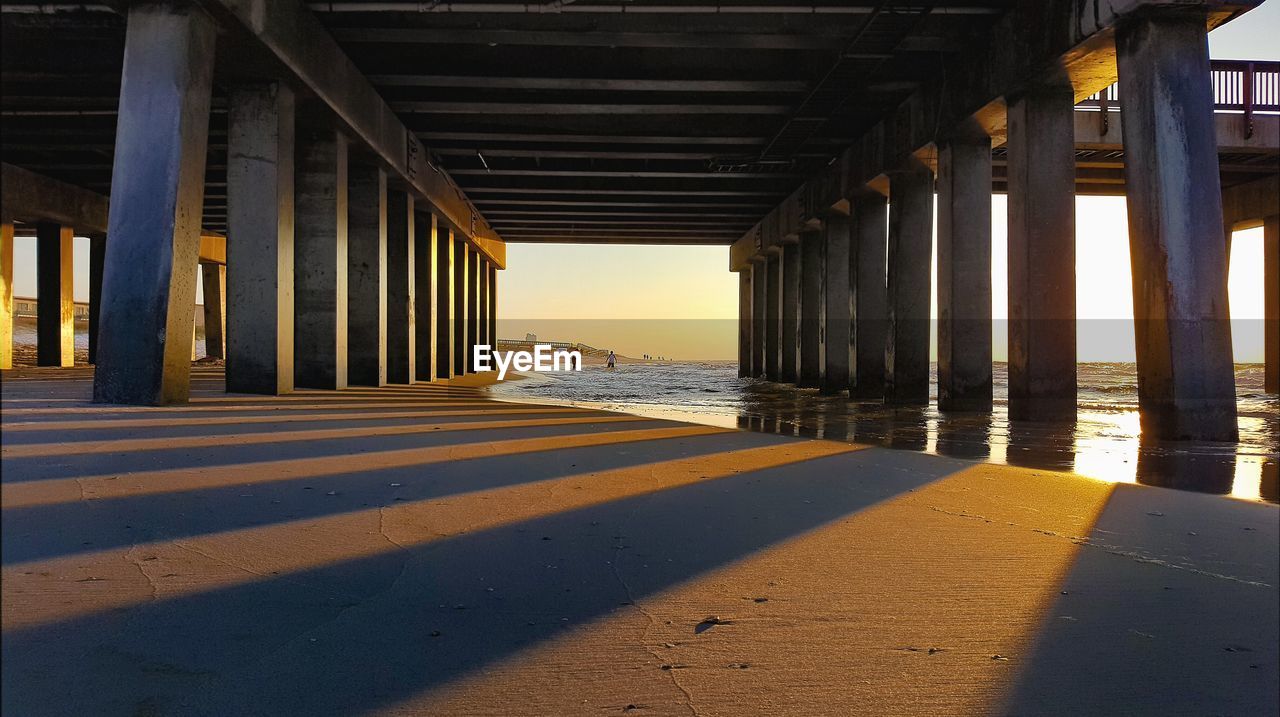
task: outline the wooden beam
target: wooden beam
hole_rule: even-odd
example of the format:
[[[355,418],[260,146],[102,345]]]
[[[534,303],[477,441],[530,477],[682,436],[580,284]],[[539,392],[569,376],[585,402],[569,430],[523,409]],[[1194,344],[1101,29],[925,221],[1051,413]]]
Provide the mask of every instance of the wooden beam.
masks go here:
[[[380,74],[368,76],[375,85],[394,87],[437,87],[491,89],[650,92],[673,92],[794,93],[806,91],[808,83],[802,80],[729,80],[590,78],[504,77],[444,75]]]
[[[502,30],[434,28],[379,27],[331,28],[332,35],[340,42],[349,43],[516,46],[542,46],[567,47],[715,49],[836,51],[847,45],[847,38],[807,34],[707,32],[613,32],[601,31],[585,32],[542,30]]]

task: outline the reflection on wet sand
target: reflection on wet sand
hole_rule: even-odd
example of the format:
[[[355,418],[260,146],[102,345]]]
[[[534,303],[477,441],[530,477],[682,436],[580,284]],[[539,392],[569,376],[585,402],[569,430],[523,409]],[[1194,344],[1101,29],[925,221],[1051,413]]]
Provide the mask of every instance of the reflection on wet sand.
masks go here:
[[[1278,467],[1275,457],[1240,444],[1159,443],[1140,440],[1137,411],[1082,412],[1078,420],[1067,422],[1010,421],[1003,406],[990,413],[941,413],[933,406],[905,407],[819,396],[812,391],[767,384],[746,386],[737,425],[746,430],[866,444],[1055,471],[1068,471],[1108,481],[1136,483],[1280,503]],[[1274,426],[1262,426],[1263,432],[1274,433]],[[1253,419],[1267,424],[1276,419]]]

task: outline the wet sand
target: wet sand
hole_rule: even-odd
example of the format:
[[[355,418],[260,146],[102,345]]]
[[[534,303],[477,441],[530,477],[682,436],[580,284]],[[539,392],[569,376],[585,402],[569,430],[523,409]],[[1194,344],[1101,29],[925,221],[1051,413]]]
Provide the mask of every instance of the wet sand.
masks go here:
[[[157,410],[88,405],[88,369],[5,372],[2,397],[3,619],[4,714],[186,715],[507,714],[885,715],[890,714],[1277,714],[1280,665],[1280,508],[1269,505],[958,458],[572,408],[495,402],[478,388],[484,377],[446,385],[301,392],[281,399],[226,395],[217,368],[196,368],[193,404]]]

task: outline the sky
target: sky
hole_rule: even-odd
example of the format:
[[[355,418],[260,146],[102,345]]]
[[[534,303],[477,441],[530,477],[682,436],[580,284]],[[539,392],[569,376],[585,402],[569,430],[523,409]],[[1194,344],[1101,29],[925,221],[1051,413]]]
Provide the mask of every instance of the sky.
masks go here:
[[[685,359],[736,359],[738,280],[728,269],[728,247],[604,246],[508,243],[508,269],[498,275],[499,337],[522,338],[529,332],[552,341],[578,341],[630,355],[650,354]],[[1124,198],[1082,197],[1077,199],[1077,294],[1080,325],[1079,360],[1133,360],[1132,305]],[[1235,233],[1229,285],[1236,361],[1262,361],[1262,232],[1260,228]],[[1212,58],[1280,61],[1280,0],[1269,0],[1242,18],[1215,30],[1208,35]],[[1000,320],[1007,316],[1005,196],[993,196],[993,354],[996,361],[1005,359],[1007,335]],[[15,241],[15,296],[35,296],[35,239],[18,237]],[[88,239],[76,238],[74,249],[75,298],[87,301]]]

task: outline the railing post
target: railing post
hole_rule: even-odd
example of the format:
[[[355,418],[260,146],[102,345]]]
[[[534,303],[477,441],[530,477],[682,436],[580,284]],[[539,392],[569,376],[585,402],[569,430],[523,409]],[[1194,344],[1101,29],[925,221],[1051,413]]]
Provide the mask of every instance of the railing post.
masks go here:
[[[1253,123],[1254,63],[1249,62],[1244,65],[1242,72],[1242,99],[1245,139],[1252,138],[1254,129]]]

